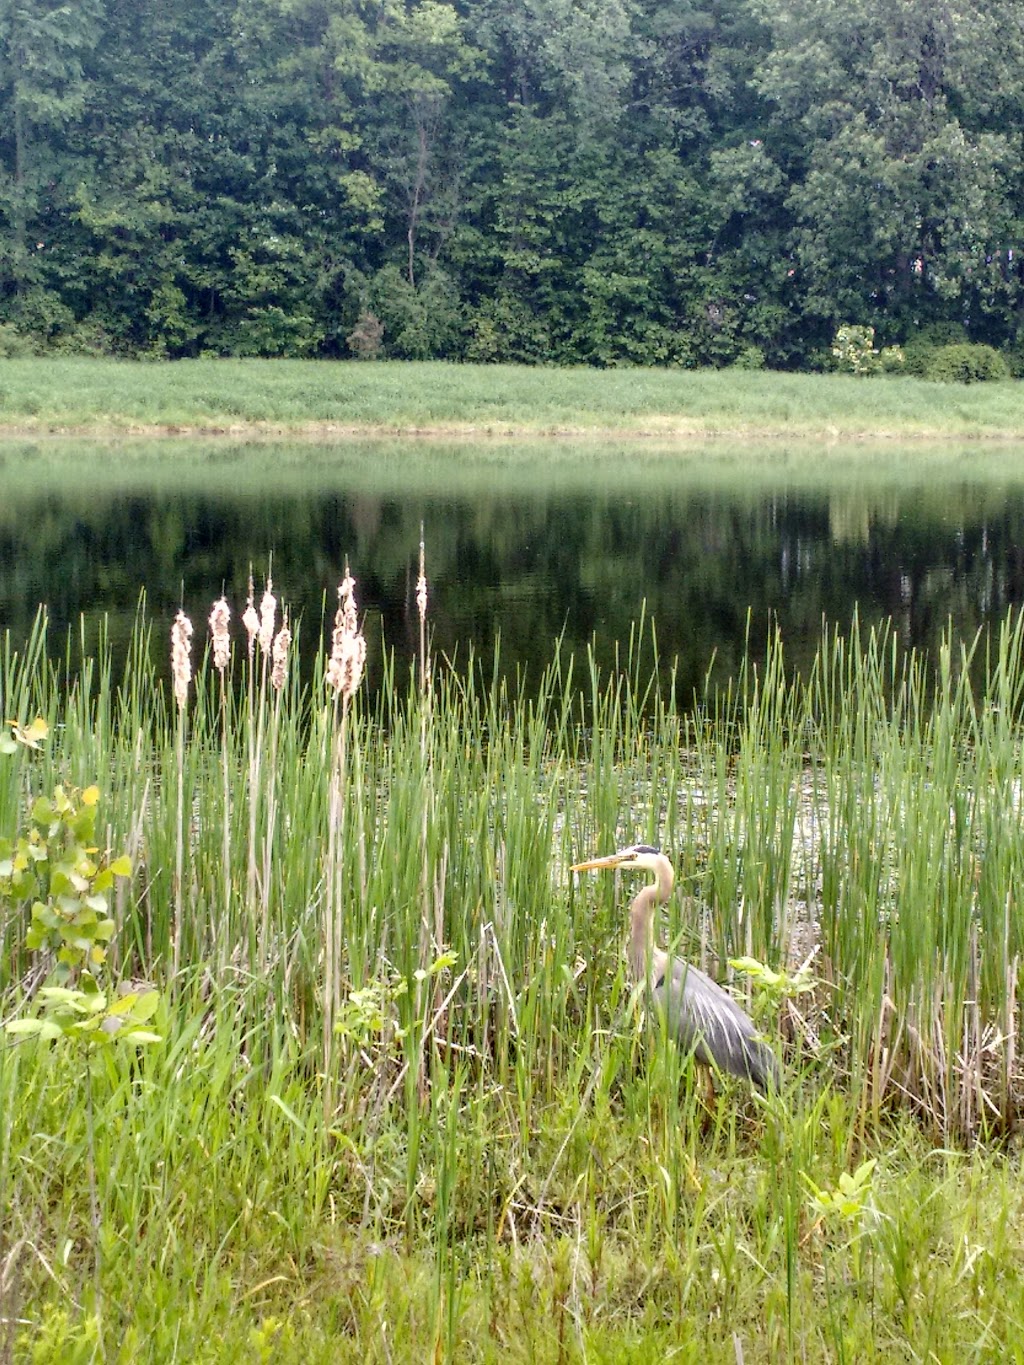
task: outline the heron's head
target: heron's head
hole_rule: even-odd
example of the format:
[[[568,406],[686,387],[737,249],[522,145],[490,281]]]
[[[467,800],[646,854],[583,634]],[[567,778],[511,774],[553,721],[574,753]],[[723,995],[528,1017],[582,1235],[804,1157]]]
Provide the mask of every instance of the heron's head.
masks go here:
[[[639,844],[622,849],[612,854],[585,861],[571,867],[570,871],[579,872],[587,870],[610,869],[621,867],[626,867],[657,872],[665,862],[664,856],[656,847]]]

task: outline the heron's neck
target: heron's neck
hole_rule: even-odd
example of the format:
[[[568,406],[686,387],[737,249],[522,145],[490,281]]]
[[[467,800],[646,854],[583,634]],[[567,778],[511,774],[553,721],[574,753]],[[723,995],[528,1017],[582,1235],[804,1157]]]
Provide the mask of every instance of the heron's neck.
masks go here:
[[[673,871],[667,859],[660,859],[655,882],[643,888],[634,899],[631,906],[631,931],[627,949],[627,956],[634,979],[638,981],[643,979],[652,963],[657,951],[655,943],[655,914],[657,907],[667,901],[673,887]]]

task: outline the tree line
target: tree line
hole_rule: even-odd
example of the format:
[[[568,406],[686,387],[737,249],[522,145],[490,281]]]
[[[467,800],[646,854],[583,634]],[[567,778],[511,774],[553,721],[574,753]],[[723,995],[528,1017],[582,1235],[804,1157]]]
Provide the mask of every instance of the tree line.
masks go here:
[[[577,0],[0,0],[0,354],[21,348],[152,355],[349,356],[591,364],[822,366],[840,326],[871,327],[884,347],[931,338],[988,343],[1019,365],[1024,349],[1024,7],[1014,0]]]

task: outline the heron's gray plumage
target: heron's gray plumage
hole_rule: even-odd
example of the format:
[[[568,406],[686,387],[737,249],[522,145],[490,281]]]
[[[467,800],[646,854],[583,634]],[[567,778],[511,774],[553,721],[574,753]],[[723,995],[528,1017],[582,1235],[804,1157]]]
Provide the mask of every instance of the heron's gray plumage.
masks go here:
[[[683,1049],[692,1050],[698,1061],[739,1077],[746,1078],[764,1092],[779,1085],[779,1069],[773,1052],[758,1034],[752,1020],[727,991],[705,973],[683,959],[669,955],[655,944],[654,923],[657,908],[668,900],[675,877],[669,860],[656,849],[640,844],[612,855],[579,864],[574,870],[603,867],[631,866],[652,871],[656,881],[641,889],[631,904],[627,955],[634,981],[647,984],[650,1003],[664,1014],[669,1029]]]

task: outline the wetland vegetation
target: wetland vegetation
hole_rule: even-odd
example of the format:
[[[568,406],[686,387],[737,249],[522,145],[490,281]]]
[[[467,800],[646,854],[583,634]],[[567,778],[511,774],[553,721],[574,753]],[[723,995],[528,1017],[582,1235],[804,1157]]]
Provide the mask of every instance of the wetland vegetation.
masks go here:
[[[678,710],[640,624],[612,668],[556,652],[538,689],[525,696],[489,665],[455,674],[422,643],[410,685],[392,662],[376,695],[334,704],[290,674],[271,683],[269,655],[240,637],[223,675],[207,658],[183,685],[176,706],[141,639],[120,687],[102,658],[51,662],[42,633],[0,663],[0,708],[11,721],[0,758],[0,830],[26,840],[36,880],[2,860],[2,1016],[20,1028],[0,1050],[1,1350],[31,1360],[729,1360],[1013,1360],[1023,1328],[1017,1128],[1023,1099],[1016,978],[1020,949],[1022,624],[1012,616],[967,654],[951,639],[930,658],[904,653],[886,631],[826,633],[806,676],[790,676],[781,639],[692,709]],[[628,886],[571,879],[569,863],[638,839],[664,845],[681,875],[664,936],[742,994],[780,1055],[788,1078],[778,1104],[762,1104],[734,1085],[709,1109],[685,1059],[641,1025],[621,958]],[[64,995],[54,991],[44,932],[60,933],[84,909],[64,952]],[[58,850],[92,833],[98,850],[61,882]]]
[[[0,427],[8,433],[60,431],[112,433],[153,431],[304,434],[330,440],[353,434],[408,432],[426,435],[641,435],[669,439],[730,435],[755,441],[749,459],[767,457],[766,437],[810,437],[835,442],[852,439],[1019,439],[1024,429],[1024,413],[1016,380],[979,384],[937,383],[911,377],[794,374],[766,371],[628,368],[610,370],[430,362],[382,363],[222,359],[188,360],[167,364],[47,356],[0,360]]]

